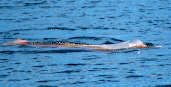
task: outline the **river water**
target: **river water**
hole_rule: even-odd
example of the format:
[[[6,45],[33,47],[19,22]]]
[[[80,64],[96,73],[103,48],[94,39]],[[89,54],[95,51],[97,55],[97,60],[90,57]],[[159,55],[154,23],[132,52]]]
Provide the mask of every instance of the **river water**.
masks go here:
[[[0,0],[0,73],[0,87],[170,87],[171,83],[171,37],[170,39],[171,31],[171,0],[76,0],[4,0]],[[151,48],[145,49],[133,49],[114,52],[105,52],[87,49],[53,48],[40,48],[24,46],[3,46],[2,43],[10,42],[18,38],[33,41],[45,42],[48,41],[59,41],[90,44],[97,44],[118,43],[124,41],[130,40],[130,41],[139,39],[145,42],[151,42],[157,45],[162,45],[164,48],[155,49]]]

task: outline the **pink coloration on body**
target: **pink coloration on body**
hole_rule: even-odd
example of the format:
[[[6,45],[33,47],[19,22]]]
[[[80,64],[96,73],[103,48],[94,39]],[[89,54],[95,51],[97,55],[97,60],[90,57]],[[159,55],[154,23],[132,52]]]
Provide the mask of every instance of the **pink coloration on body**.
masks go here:
[[[3,45],[25,45],[29,42],[28,41],[20,39],[15,40],[14,42],[10,43],[6,43]]]
[[[144,44],[141,40],[136,40],[131,42],[129,41],[116,44],[109,44],[95,45],[79,44],[72,43],[68,43],[54,44],[46,44],[38,42],[38,43],[33,42],[29,42],[25,40],[19,39],[15,40],[15,41],[11,43],[7,43],[3,45],[28,45],[40,47],[53,48],[65,47],[76,48],[80,47],[89,48],[97,50],[107,51],[118,50],[123,49],[138,48],[148,48],[148,46]],[[150,47],[160,48],[163,46],[152,46]]]

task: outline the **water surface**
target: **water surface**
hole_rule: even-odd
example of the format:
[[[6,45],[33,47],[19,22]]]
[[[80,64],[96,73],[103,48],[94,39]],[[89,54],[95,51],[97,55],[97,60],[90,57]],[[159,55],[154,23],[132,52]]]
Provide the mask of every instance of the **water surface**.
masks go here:
[[[145,42],[153,42],[151,43],[162,45],[164,48],[156,49],[134,49],[115,52],[104,52],[86,49],[71,49],[67,48],[62,49],[56,48],[37,48],[25,46],[4,46],[0,45],[0,86],[5,87],[82,87],[153,87],[169,87],[171,84],[171,46],[171,37],[170,39],[171,31],[171,0],[140,0],[134,1],[126,0],[77,0],[79,1],[71,0],[48,0],[50,1],[42,0],[0,0],[0,44],[12,41],[18,38],[25,39],[31,41],[38,41],[42,42],[47,41],[59,41],[90,44],[98,44],[117,43],[129,40],[134,40],[139,39]]]

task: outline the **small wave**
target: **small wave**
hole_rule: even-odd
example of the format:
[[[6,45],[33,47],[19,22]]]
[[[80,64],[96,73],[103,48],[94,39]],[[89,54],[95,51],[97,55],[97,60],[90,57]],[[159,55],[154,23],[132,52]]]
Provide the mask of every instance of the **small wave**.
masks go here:
[[[103,75],[98,75],[94,77],[98,77],[109,78],[116,78],[116,76],[112,75],[107,75],[101,74]]]
[[[79,63],[71,63],[69,64],[64,64],[67,66],[83,66],[87,64]]]
[[[45,29],[50,30],[73,30],[71,31],[75,30],[76,30],[76,29],[65,27],[49,27]]]
[[[53,82],[60,81],[58,80],[40,80],[36,82],[40,83],[44,83]],[[51,87],[51,86],[50,85],[50,87]]]
[[[157,87],[171,87],[171,85],[156,85],[158,86],[154,86]]]
[[[128,75],[130,76],[126,76],[126,78],[141,78],[145,76],[140,75]]]
[[[30,28],[26,29],[15,29],[3,32],[0,32],[0,34],[10,34],[16,32],[20,32],[33,31],[40,31],[45,30],[43,31],[54,30],[67,30],[72,31],[77,29],[66,27],[48,27],[46,28],[40,28],[28,29]],[[9,20],[9,21],[14,19],[0,19],[1,20]],[[27,19],[25,20],[29,20],[31,19]]]
[[[28,70],[12,70],[11,73],[18,72],[22,72],[29,73],[33,71]]]
[[[0,59],[0,63],[5,63],[9,61],[8,59]]]
[[[113,41],[118,41],[116,42],[120,41],[118,42],[124,42],[124,40],[117,39],[115,38],[105,37],[101,37],[87,36],[80,36],[78,37],[74,37],[68,38],[68,40],[75,39],[87,39],[85,40],[89,39],[92,40],[90,39],[96,40],[100,40],[105,39],[106,40],[107,39]],[[108,41],[111,43],[113,42]]]
[[[7,81],[14,82],[20,82],[22,80],[16,79],[10,79]]]
[[[87,70],[90,72],[102,71],[111,70],[116,70],[118,68],[94,68],[92,69]]]
[[[0,75],[0,78],[5,78],[9,76],[5,74],[4,74],[2,75]]]
[[[83,70],[78,70],[80,69],[76,70],[68,70],[56,72],[57,73],[65,73],[69,74],[74,73],[78,73],[82,71]]]
[[[24,6],[32,6],[44,4],[48,1],[43,1],[41,2],[28,2],[24,3]]]
[[[100,26],[94,27],[87,27],[81,26],[77,26],[77,28],[82,30],[91,29],[98,29],[96,30],[100,29],[98,30],[105,30],[112,29],[114,28]]]
[[[116,82],[121,82],[118,80],[109,80],[99,79],[101,80],[93,81],[94,82],[98,84],[101,84],[105,82],[113,82],[111,83]]]
[[[110,41],[106,41],[102,44],[114,44],[114,43]]]
[[[133,63],[131,62],[127,62],[123,63],[119,63],[119,65],[125,65]]]
[[[122,42],[124,42],[124,40],[114,38],[110,38],[110,40]]]
[[[20,6],[7,6],[3,5],[5,6],[0,6],[0,9],[12,9],[18,7],[22,7]]]
[[[44,65],[34,65],[36,66],[31,66],[37,68],[42,68],[46,66]]]
[[[59,86],[47,85],[40,85],[37,87],[57,87]]]
[[[48,50],[42,51],[38,50],[28,51],[0,51],[0,53],[5,54],[13,54],[17,53],[26,54],[30,54],[43,53],[66,53],[79,52],[92,52],[90,50],[86,50],[76,49],[78,50],[74,49],[64,49],[62,50]]]
[[[80,36],[78,37],[74,37],[68,38],[69,40],[74,39],[89,39],[98,40],[102,39],[100,37],[96,37],[84,36]]]
[[[0,22],[2,20],[3,21],[8,20],[6,21],[11,21],[16,19],[6,18],[0,18]],[[0,7],[1,9],[1,5]]]

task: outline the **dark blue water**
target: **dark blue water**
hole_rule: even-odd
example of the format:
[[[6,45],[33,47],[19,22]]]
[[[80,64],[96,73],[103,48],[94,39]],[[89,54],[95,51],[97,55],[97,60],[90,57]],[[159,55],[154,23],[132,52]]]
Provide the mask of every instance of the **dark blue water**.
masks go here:
[[[78,43],[94,44],[117,43],[124,41],[140,39],[145,42],[151,42],[163,46],[163,48],[155,49],[134,49],[115,52],[106,52],[84,49],[72,49],[66,48],[62,49],[56,48],[37,48],[25,46],[4,46],[0,45],[0,87],[170,87],[171,83],[171,37],[170,39],[171,31],[171,0],[96,0],[21,0],[0,0],[0,44],[13,41],[18,38],[25,39],[31,41],[62,41]]]

